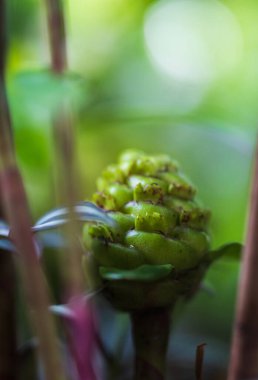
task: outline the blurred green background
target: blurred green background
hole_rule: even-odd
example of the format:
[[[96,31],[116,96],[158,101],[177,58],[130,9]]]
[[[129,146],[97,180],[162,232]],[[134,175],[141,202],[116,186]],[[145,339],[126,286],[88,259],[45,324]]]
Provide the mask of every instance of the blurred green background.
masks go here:
[[[198,187],[200,198],[212,211],[211,227],[214,247],[229,241],[243,241],[247,211],[253,153],[257,129],[258,69],[257,63],[258,51],[258,3],[253,0],[204,0],[169,0],[165,1],[137,0],[87,0],[65,1],[69,63],[70,71],[64,78],[54,78],[48,71],[50,61],[45,11],[42,2],[34,0],[13,0],[8,4],[9,30],[8,86],[18,159],[25,182],[34,219],[57,204],[55,184],[55,157],[51,126],[51,115],[64,93],[69,96],[73,108],[76,131],[76,155],[80,179],[78,187],[80,199],[87,199],[95,188],[95,181],[101,171],[107,164],[115,161],[120,151],[126,148],[139,148],[149,153],[160,152],[168,153],[179,161],[183,169]],[[179,312],[180,318],[175,322],[171,355],[174,367],[185,367],[176,378],[191,379],[196,344],[207,342],[205,370],[216,372],[216,379],[225,378],[233,316],[239,264],[222,261],[215,264],[208,274],[207,280],[214,289],[213,295],[202,292]]]

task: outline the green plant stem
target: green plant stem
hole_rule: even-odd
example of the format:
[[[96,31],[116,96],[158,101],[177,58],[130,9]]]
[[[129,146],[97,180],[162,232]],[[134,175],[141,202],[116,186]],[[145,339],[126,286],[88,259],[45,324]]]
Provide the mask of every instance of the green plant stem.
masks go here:
[[[135,349],[135,367],[134,380],[165,380],[166,360],[167,348],[169,339],[170,325],[170,308],[160,308],[158,309],[154,309],[132,313],[131,315],[133,340]]]

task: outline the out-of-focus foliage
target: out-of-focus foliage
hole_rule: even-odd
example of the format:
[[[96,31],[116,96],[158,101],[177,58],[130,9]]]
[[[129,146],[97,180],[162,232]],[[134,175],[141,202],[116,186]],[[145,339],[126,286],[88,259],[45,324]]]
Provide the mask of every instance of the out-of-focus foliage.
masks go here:
[[[79,190],[81,199],[89,198],[95,187],[95,181],[104,167],[115,160],[120,151],[127,148],[138,148],[150,153],[167,153],[177,158],[198,188],[200,197],[212,211],[213,248],[227,241],[243,241],[251,171],[251,162],[257,125],[258,73],[256,58],[258,53],[257,40],[258,5],[254,0],[208,0],[204,2],[199,0],[134,1],[130,0],[91,0],[65,1],[70,68],[71,74],[59,81],[48,73],[49,57],[45,10],[36,0],[10,1],[9,14],[10,24],[9,35],[8,85],[18,158],[26,184],[33,214],[36,218],[56,204],[55,185],[55,159],[53,139],[50,127],[51,113],[64,94],[72,101],[77,135],[76,153],[81,181]],[[209,271],[208,280],[213,286],[216,294],[212,297],[202,292],[188,304],[176,325],[172,351],[178,364],[192,360],[196,344],[207,341],[207,368],[223,371],[227,362],[238,271],[238,263],[219,262]]]

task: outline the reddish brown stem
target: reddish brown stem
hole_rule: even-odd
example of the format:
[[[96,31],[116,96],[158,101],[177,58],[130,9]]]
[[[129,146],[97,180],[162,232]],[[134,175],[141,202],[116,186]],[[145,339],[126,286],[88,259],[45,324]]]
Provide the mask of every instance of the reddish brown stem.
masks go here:
[[[0,0],[1,30],[0,40],[3,48],[1,52],[0,95],[0,157],[0,165],[1,191],[4,203],[4,210],[10,225],[12,233],[12,237],[21,256],[21,266],[23,274],[23,278],[29,305],[32,311],[31,315],[33,324],[36,330],[39,340],[39,348],[43,365],[45,371],[46,379],[64,379],[59,359],[59,355],[57,347],[53,323],[48,310],[48,299],[47,292],[44,285],[44,281],[37,258],[37,252],[31,229],[31,221],[25,192],[22,180],[16,163],[11,134],[12,129],[11,120],[4,79],[6,45],[4,25],[6,20],[4,16],[5,4],[4,0]]]
[[[44,279],[38,261],[36,248],[30,226],[30,217],[28,211],[27,201],[21,177],[16,166],[5,169],[2,175],[2,185],[5,209],[12,231],[12,237],[15,242],[18,251],[21,255],[21,266],[28,303],[32,311],[32,322],[39,339],[39,347],[42,360],[46,374],[46,379],[63,378],[55,334],[53,322],[48,311],[49,304],[48,299],[47,292],[44,285]]]
[[[83,291],[83,278],[81,264],[81,254],[77,237],[78,233],[74,215],[72,210],[72,206],[77,198],[78,179],[75,173],[74,130],[70,108],[70,104],[65,97],[61,100],[53,117],[53,128],[56,152],[56,160],[58,171],[57,186],[61,193],[61,201],[69,206],[70,212],[69,216],[70,220],[67,229],[69,249],[69,253],[67,261],[63,267],[68,269],[65,274],[67,285],[67,290],[70,296],[77,295]],[[47,9],[48,19],[48,26],[50,43],[51,57],[51,66],[53,73],[60,76],[66,72],[67,66],[66,41],[64,16],[62,0],[45,0]]]
[[[196,380],[202,380],[203,378],[203,370],[204,352],[204,348],[205,350],[206,343],[201,343],[203,344],[198,345],[196,349],[195,367],[195,374]]]
[[[78,232],[73,207],[74,203],[77,198],[77,193],[79,186],[76,172],[74,142],[74,129],[69,102],[65,93],[53,116],[53,128],[56,152],[55,158],[58,169],[57,174],[57,187],[61,193],[61,201],[69,206],[69,223],[67,224],[68,248],[68,254],[65,258],[62,267],[66,269],[64,273],[67,296],[77,296],[85,290],[84,286],[81,261],[82,254],[81,249],[78,243]],[[83,303],[76,312],[76,322],[74,328],[70,333],[70,348],[75,361],[80,379],[88,379],[95,380],[96,376],[93,367],[91,353],[87,347],[90,346],[92,352],[95,343],[93,335],[91,334],[93,319],[89,318],[91,305]],[[64,14],[62,4],[62,0],[45,0],[47,8],[48,18],[48,27],[50,39],[51,55],[51,66],[53,73],[62,78],[62,74],[65,74],[67,66],[65,30]]]
[[[234,327],[231,356],[228,376],[228,380],[258,379],[258,273],[258,200],[258,150],[257,148],[255,159],[253,183],[250,205],[249,218],[247,229],[247,236],[242,265],[237,305],[236,318]]]
[[[51,54],[52,68],[55,73],[63,73],[67,66],[66,42],[65,35],[65,26],[63,9],[62,0],[45,0],[47,8],[48,16],[49,33]]]
[[[15,276],[13,259],[11,253],[6,251],[0,250],[0,379],[14,380],[16,377],[16,343],[15,290]],[[10,117],[7,105],[7,101],[4,82],[5,62],[6,48],[7,40],[5,22],[6,24],[6,16],[5,1],[0,0],[0,124],[5,126],[5,131],[8,131],[0,139],[0,150],[9,162],[10,156],[6,144],[12,145],[12,141],[10,127]],[[3,217],[2,205],[1,182],[1,177],[0,179],[0,218]]]
[[[6,56],[7,44],[6,21],[6,5],[5,0],[0,0],[0,105],[1,109],[0,116],[0,126],[1,130],[0,141],[0,150],[5,161],[11,163],[13,160],[12,154],[9,147],[13,148],[12,132],[11,125],[10,114],[7,99],[5,81],[5,74]],[[0,170],[3,165],[2,160],[0,160]]]

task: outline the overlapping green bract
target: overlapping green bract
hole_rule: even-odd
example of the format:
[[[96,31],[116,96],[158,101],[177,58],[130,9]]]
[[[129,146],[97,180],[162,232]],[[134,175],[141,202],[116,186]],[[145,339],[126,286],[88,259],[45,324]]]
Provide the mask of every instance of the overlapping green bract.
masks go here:
[[[183,270],[195,267],[209,248],[209,236],[207,232],[207,226],[210,212],[201,207],[194,199],[196,191],[194,187],[178,169],[178,165],[166,155],[148,156],[143,153],[134,151],[126,151],[120,158],[119,163],[108,167],[98,181],[98,192],[93,195],[94,202],[103,209],[109,211],[109,215],[117,222],[117,226],[111,228],[104,225],[86,225],[85,230],[85,241],[91,244],[89,237],[100,241],[94,243],[97,261],[101,265],[111,265],[123,269],[135,268],[141,264],[171,264],[178,270]],[[101,251],[98,255],[98,246]],[[129,250],[124,250],[125,246]]]
[[[208,210],[203,208],[195,199],[196,189],[178,168],[178,164],[165,155],[157,155],[149,156],[142,152],[132,150],[124,152],[120,158],[118,164],[109,166],[102,174],[97,183],[98,191],[93,196],[93,201],[99,206],[107,211],[109,216],[117,222],[113,227],[103,224],[86,224],[84,230],[84,243],[90,252],[90,261],[94,263],[99,282],[106,281],[110,298],[122,308],[130,308],[137,304],[138,308],[145,307],[157,306],[173,302],[178,295],[190,293],[199,281],[207,264],[208,253],[210,248],[210,238],[207,230],[210,214]],[[136,269],[142,266],[149,272],[145,280],[141,279],[142,270]],[[170,264],[171,271],[160,271],[160,266]],[[128,270],[136,271],[133,275],[128,276]],[[139,297],[143,297],[146,303],[140,302]],[[157,273],[166,273],[162,276],[157,278]],[[123,302],[124,296],[132,300]]]

